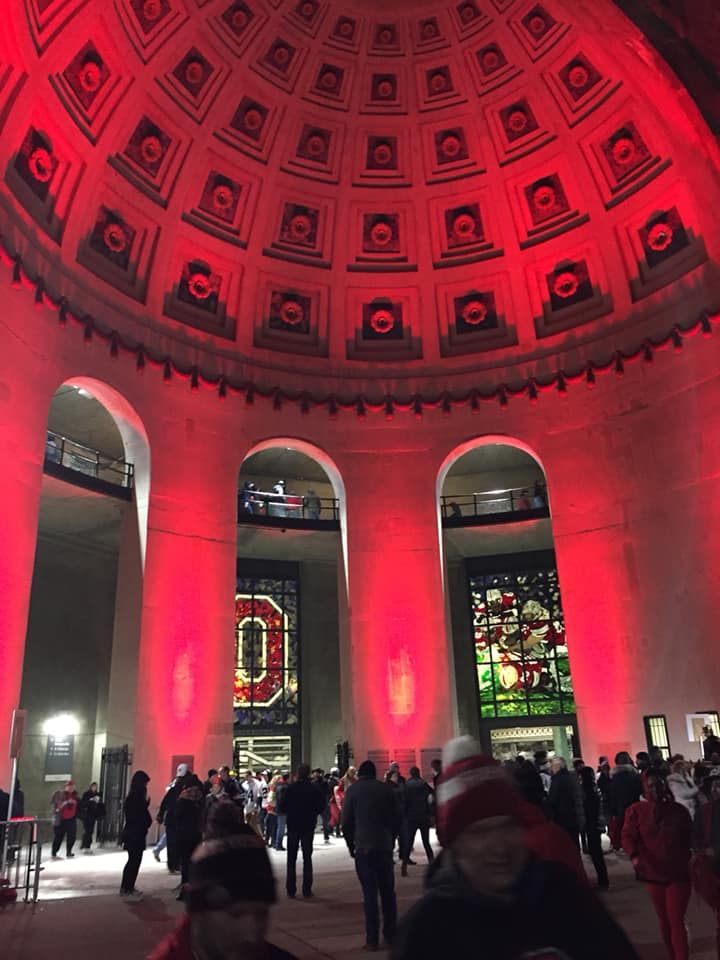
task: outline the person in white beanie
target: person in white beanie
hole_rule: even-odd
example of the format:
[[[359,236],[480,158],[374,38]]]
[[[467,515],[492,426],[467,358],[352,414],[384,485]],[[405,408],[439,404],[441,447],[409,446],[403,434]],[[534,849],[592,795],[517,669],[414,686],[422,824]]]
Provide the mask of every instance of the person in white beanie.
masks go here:
[[[393,960],[437,960],[438,956],[465,955],[470,947],[474,955],[482,960],[520,960],[536,956],[556,960],[638,960],[638,955],[624,934],[586,884],[579,883],[571,870],[559,863],[539,858],[528,841],[527,805],[516,790],[504,769],[492,758],[483,754],[479,743],[469,736],[450,741],[443,751],[443,771],[437,787],[437,829],[443,852],[428,873],[427,892],[402,921],[393,948]],[[558,904],[562,904],[563,923],[547,922],[557,914]]]

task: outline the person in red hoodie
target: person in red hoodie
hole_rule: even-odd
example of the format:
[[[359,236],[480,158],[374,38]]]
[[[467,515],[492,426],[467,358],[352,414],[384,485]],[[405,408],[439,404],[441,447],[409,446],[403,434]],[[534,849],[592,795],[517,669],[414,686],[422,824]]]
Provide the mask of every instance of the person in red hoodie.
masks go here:
[[[637,879],[645,884],[659,920],[662,937],[672,960],[688,960],[688,939],[684,920],[691,892],[690,865],[692,834],[692,821],[686,808],[674,801],[664,777],[659,773],[649,772],[646,781],[646,799],[635,803],[626,812],[622,833],[622,845],[634,865]]]
[[[292,955],[266,940],[270,907],[276,900],[275,882],[265,844],[255,831],[243,822],[242,811],[229,800],[215,805],[208,819],[207,839],[192,854],[185,897],[187,911],[174,932],[159,944],[147,960],[296,960]]]

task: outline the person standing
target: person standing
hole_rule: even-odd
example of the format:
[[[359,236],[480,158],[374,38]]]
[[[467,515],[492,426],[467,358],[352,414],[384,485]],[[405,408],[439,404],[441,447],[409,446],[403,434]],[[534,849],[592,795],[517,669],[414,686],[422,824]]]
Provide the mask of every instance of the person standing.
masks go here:
[[[579,834],[582,828],[582,802],[580,797],[576,775],[568,770],[564,758],[554,757],[551,762],[551,780],[548,798],[548,808],[551,819],[568,834],[575,844],[579,842]]]
[[[322,802],[321,819],[324,841],[326,845],[330,845],[330,805],[331,789],[329,784],[325,777],[324,772],[321,768],[316,768],[312,773],[312,784],[322,797]]]
[[[51,798],[51,807],[53,811],[53,825],[54,831],[51,854],[53,860],[61,859],[58,854],[64,838],[66,845],[66,855],[68,859],[74,857],[72,850],[76,839],[79,796],[72,780],[68,780],[63,789],[56,791]]]
[[[692,819],[694,819],[698,804],[699,787],[693,781],[689,773],[688,766],[683,759],[677,759],[672,763],[671,772],[667,777],[667,784],[676,802],[682,804],[688,811]]]
[[[310,780],[310,767],[306,764],[301,764],[298,769],[296,781],[288,786],[280,798],[281,808],[287,819],[287,850],[286,889],[288,897],[295,898],[297,890],[296,869],[298,850],[302,849],[303,865],[302,890],[303,897],[308,898],[312,897],[313,875],[312,859],[313,847],[313,838],[317,819],[324,807],[324,801],[320,792]]]
[[[130,902],[140,902],[144,896],[135,886],[146,843],[147,832],[153,822],[148,809],[150,801],[146,791],[150,778],[144,771],[140,770],[133,774],[129,792],[125,800],[123,810],[125,823],[122,834],[123,846],[129,856],[121,877],[120,896]]]
[[[287,821],[287,817],[284,808],[284,796],[289,786],[289,773],[283,772],[280,776],[275,789],[275,803],[277,818],[276,832],[274,839],[274,848],[282,852],[286,849],[283,845],[286,831]]]
[[[187,773],[181,782],[179,795],[174,810],[174,815],[178,852],[181,874],[181,884],[177,899],[184,899],[190,861],[193,852],[202,840],[203,812],[204,797],[201,782],[195,774]]]
[[[639,801],[642,795],[642,783],[640,775],[633,765],[630,754],[624,750],[615,755],[615,766],[612,770],[609,789],[609,809],[610,819],[608,825],[608,831],[613,849],[618,850],[622,849],[622,833],[626,811],[634,804]]]
[[[340,811],[337,805],[336,790],[340,783],[340,772],[338,767],[332,767],[326,778],[329,790],[330,832],[337,838],[341,838],[340,821]]]
[[[486,960],[530,959],[545,960],[638,960],[638,955],[622,931],[589,888],[564,866],[538,858],[528,844],[523,819],[526,808],[505,770],[490,757],[482,755],[480,745],[469,736],[448,742],[443,752],[443,774],[438,784],[437,799],[438,838],[444,850],[429,873],[425,895],[404,917],[393,947],[392,960],[436,960],[440,957],[478,956]],[[562,921],[558,916],[558,905],[562,903]]]
[[[675,802],[664,778],[653,771],[647,775],[647,794],[643,801],[635,803],[626,811],[622,833],[622,844],[635,868],[637,879],[645,884],[659,921],[662,938],[673,960],[688,960],[688,942],[685,918],[691,892],[690,865],[692,834],[692,822],[686,808]]]
[[[367,759],[358,768],[358,781],[345,792],[342,811],[342,829],[350,854],[354,858],[356,872],[362,888],[366,933],[366,949],[373,952],[379,950],[380,920],[378,897],[382,908],[384,941],[390,945],[395,937],[397,922],[397,904],[394,885],[393,851],[395,838],[399,832],[400,820],[396,791],[386,784],[378,781],[375,764]]]
[[[105,806],[99,793],[97,782],[93,782],[82,796],[79,808],[81,821],[83,825],[83,835],[81,849],[87,854],[91,854],[93,835],[97,824],[105,815]]]
[[[429,840],[430,819],[430,803],[432,796],[432,790],[428,783],[420,777],[420,771],[418,767],[414,766],[410,768],[410,775],[407,781],[402,795],[404,828],[400,835],[404,840],[402,856],[401,876],[407,876],[407,866],[412,863],[411,857],[416,834],[420,830],[421,839],[429,865],[435,857]]]
[[[243,806],[245,817],[245,822],[249,825],[261,836],[261,832],[259,826],[259,813],[262,801],[262,788],[253,771],[247,770],[245,779],[241,785],[241,789],[243,800]]]
[[[709,782],[710,795],[709,802],[698,807],[694,824],[694,843],[695,855],[692,862],[692,875],[693,885],[697,893],[713,910],[716,920],[716,941],[718,954],[720,958],[720,777],[712,777]]]
[[[703,735],[703,741],[702,745],[703,751],[703,759],[708,762],[713,761],[713,757],[720,757],[720,738],[715,734],[710,726],[705,726],[702,731]]]
[[[607,868],[602,849],[601,837],[602,833],[601,822],[601,797],[593,768],[585,766],[578,771],[578,778],[583,805],[587,851],[593,863],[597,878],[598,890],[609,890],[609,882]]]
[[[175,817],[175,806],[182,788],[183,781],[188,772],[188,764],[182,763],[177,766],[175,778],[167,789],[160,806],[157,817],[157,823],[165,825],[165,845],[167,849],[167,870],[173,874],[178,872],[180,863],[177,845],[177,835]],[[159,861],[159,853],[162,848],[160,841],[153,849],[155,857]]]

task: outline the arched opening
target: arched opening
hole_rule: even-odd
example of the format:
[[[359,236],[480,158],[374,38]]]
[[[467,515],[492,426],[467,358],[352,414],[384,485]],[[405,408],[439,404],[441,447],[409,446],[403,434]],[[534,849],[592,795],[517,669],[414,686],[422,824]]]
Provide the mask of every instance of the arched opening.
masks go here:
[[[458,712],[460,727],[478,733],[488,751],[501,760],[545,750],[569,759],[579,751],[572,682],[559,581],[556,567],[548,488],[541,464],[529,448],[507,437],[493,436],[469,441],[446,458],[438,477],[439,512],[447,600],[457,672]]]
[[[303,759],[326,770],[336,762],[338,745],[344,742],[340,671],[340,599],[345,583],[344,517],[345,503],[343,482],[337,467],[322,450],[295,438],[272,438],[252,447],[242,464],[238,484],[238,540],[234,696],[234,759],[239,768],[282,770]]]
[[[149,482],[149,450],[144,428],[130,404],[109,385],[90,378],[81,377],[64,382],[52,397],[48,415],[39,516],[20,703],[28,712],[28,727],[20,768],[27,812],[46,816],[49,799],[61,780],[71,774],[81,790],[102,777],[103,749],[131,743],[133,736]]]

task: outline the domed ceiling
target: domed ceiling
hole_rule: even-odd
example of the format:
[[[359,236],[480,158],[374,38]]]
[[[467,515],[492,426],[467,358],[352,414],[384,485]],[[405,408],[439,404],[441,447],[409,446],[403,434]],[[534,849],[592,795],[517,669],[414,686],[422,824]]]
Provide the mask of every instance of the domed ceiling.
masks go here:
[[[470,0],[426,4],[400,0],[16,0],[0,58],[0,205],[4,245],[45,288],[122,345],[231,381],[251,376],[260,386],[372,392],[376,382],[447,387],[515,381],[582,367],[694,323],[720,304],[718,191],[715,144],[683,89],[610,0]]]

